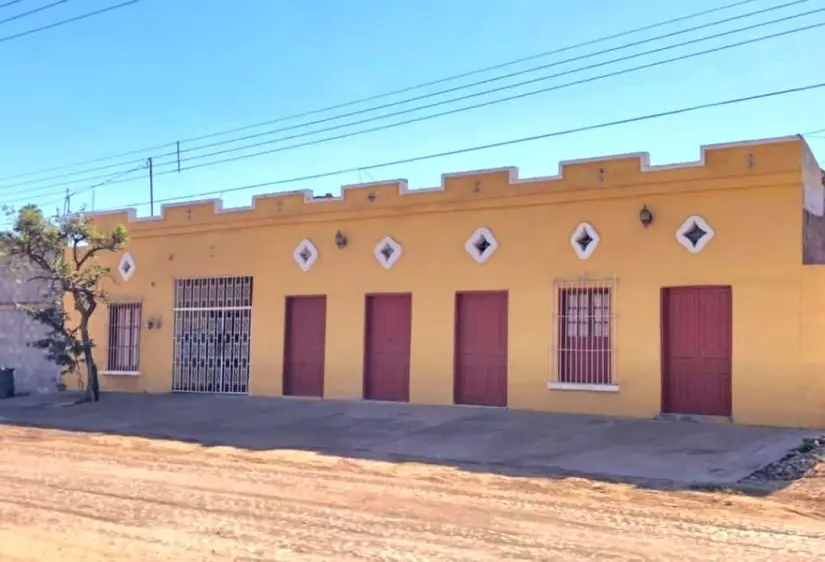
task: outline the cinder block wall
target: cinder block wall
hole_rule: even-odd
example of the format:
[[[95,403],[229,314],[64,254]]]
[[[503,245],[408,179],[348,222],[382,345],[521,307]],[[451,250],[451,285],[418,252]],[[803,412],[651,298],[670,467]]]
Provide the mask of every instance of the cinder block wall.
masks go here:
[[[16,303],[24,303],[31,304],[45,301],[48,295],[48,288],[41,282],[29,281],[25,272],[16,272],[11,270],[6,263],[0,262],[0,366],[15,368],[15,386],[17,392],[54,392],[60,380],[59,367],[46,359],[43,351],[27,346],[28,343],[43,337],[45,330],[41,325],[33,321],[23,312],[17,309]]]

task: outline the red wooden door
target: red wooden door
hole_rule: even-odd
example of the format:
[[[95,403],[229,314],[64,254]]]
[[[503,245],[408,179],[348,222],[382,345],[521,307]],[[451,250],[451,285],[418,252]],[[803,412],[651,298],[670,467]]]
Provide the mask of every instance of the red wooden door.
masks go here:
[[[310,396],[323,397],[324,377],[326,307],[326,296],[293,296],[286,299],[283,387],[283,395],[298,396]]]
[[[508,295],[506,291],[500,292],[473,292],[457,293],[456,298],[454,400],[456,404],[495,406],[507,406],[507,340],[508,318]]]
[[[365,399],[409,402],[409,388],[411,337],[411,310],[412,296],[408,294],[382,294],[366,296],[365,318],[364,395]]]
[[[730,287],[681,287],[664,289],[662,295],[663,329],[663,411],[668,413],[731,416],[732,318],[732,300]]]

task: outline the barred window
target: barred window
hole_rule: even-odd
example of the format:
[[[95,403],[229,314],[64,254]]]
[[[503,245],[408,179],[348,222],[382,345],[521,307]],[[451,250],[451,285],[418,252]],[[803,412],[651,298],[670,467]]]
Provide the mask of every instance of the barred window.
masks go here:
[[[554,381],[558,383],[586,385],[613,385],[613,339],[614,319],[612,301],[614,290],[614,280],[590,280],[556,281],[556,319],[557,343],[554,355]]]
[[[139,372],[140,340],[142,306],[140,302],[115,302],[108,305],[108,355],[107,370],[111,372]]]

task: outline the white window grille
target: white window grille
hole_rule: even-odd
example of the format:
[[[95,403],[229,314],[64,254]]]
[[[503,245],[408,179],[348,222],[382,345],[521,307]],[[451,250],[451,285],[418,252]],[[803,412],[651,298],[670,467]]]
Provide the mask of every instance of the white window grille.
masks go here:
[[[175,281],[173,392],[231,393],[246,394],[249,390],[251,322],[253,283],[253,277],[216,277],[212,278],[179,279]]]
[[[108,306],[108,331],[107,372],[114,374],[119,373],[139,373],[140,343],[140,335],[142,319],[142,302],[110,302]]]
[[[552,366],[553,370],[549,387],[563,389],[618,390],[615,381],[615,359],[614,349],[616,323],[613,303],[616,290],[616,278],[590,279],[554,280],[555,303],[554,322],[555,331]]]

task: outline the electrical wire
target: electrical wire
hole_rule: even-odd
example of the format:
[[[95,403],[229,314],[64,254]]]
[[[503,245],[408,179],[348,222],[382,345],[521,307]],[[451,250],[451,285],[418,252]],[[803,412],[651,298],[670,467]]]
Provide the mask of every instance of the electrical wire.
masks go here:
[[[726,36],[785,21],[825,11],[825,7],[818,9],[691,40],[602,62],[500,87],[402,110],[361,120],[265,141],[189,157],[184,162],[203,159],[266,145],[300,138],[415,112],[486,95],[608,65]],[[512,96],[493,100],[385,125],[259,152],[182,167],[181,171],[220,164],[342,139],[454,114],[470,110],[607,78],[728,49],[822,26],[824,22],[819,24],[746,40],[731,44],[604,74]],[[110,176],[106,174],[37,187],[41,191],[55,187],[87,182]],[[41,179],[10,185],[0,186],[0,189],[18,188],[24,185],[47,180]],[[157,163],[156,169],[176,164],[176,162]],[[157,171],[156,176],[173,173],[178,170]],[[49,179],[60,179],[73,174],[68,174]],[[134,181],[132,177],[115,183]]]
[[[223,194],[325,178],[341,175],[411,163],[531,142],[634,123],[694,112],[706,109],[717,108],[825,88],[825,82],[803,86],[691,106],[650,114],[595,124],[492,143],[402,159],[387,162],[332,171],[229,188],[193,194],[182,197],[175,197],[156,200],[153,203],[165,203],[187,199],[206,197]],[[100,211],[114,211],[150,204],[150,200],[113,208],[108,208]]]
[[[310,146],[402,126],[513,100],[527,97],[576,85],[604,79],[699,56],[824,26],[824,22],[742,41],[633,67],[544,88],[454,109],[379,126],[355,131],[252,153],[240,155],[182,167],[181,171],[228,163],[249,158]],[[318,133],[410,112],[421,108],[416,108],[385,116],[381,116],[326,129],[263,142],[236,149],[225,150],[189,158],[187,161],[223,154],[246,148],[255,147]],[[45,190],[60,185],[65,186],[66,182],[47,186],[41,186],[30,193],[41,193]],[[155,177],[177,172],[176,170],[168,170],[155,173]],[[724,33],[691,41],[685,44],[715,38]],[[464,99],[484,95],[484,91],[459,98]],[[134,181],[132,178],[110,182],[114,184]],[[680,46],[678,45],[657,49],[650,52],[656,52]],[[610,63],[610,61],[587,67],[585,69]],[[66,183],[97,179],[93,177]],[[641,56],[649,53],[640,53],[631,57]],[[580,70],[572,70],[561,74],[571,73]],[[440,105],[441,102],[424,107]],[[818,11],[825,11],[824,7]]]
[[[809,2],[811,0],[794,0],[787,3],[756,11],[719,20],[658,36],[566,59],[478,81],[465,85],[457,86],[398,101],[291,126],[189,148],[180,151],[181,154],[189,152],[257,138],[268,135],[363,114],[429,98],[465,89],[527,74],[569,63],[584,60],[598,56],[635,47],[699,30],[766,13],[791,6]],[[746,27],[697,40],[699,42],[786,21],[813,14],[824,10],[814,10],[808,12]],[[577,72],[643,56],[670,49],[675,47],[664,47],[664,48],[632,55],[575,70]],[[506,86],[508,89],[568,74],[569,72],[547,76],[538,79]],[[158,156],[162,157],[177,154],[177,151]],[[692,42],[684,42],[678,46],[690,45]]]
[[[10,6],[11,6],[20,2],[24,0],[11,0],[4,3],[0,4],[0,9]]]
[[[179,158],[180,154],[242,141],[338,120],[426,99],[457,91],[546,69],[568,63],[582,60],[630,48],[695,31],[766,13],[791,6],[809,2],[811,0],[794,0],[787,3],[699,25],[658,36],[526,69],[406,99],[333,116],[267,131],[157,155],[156,159],[172,156]],[[549,75],[538,79],[509,85],[504,87],[423,106],[338,126],[270,141],[278,142],[329,131],[408,113],[459,101],[562,76],[583,70],[587,70],[690,44],[688,42],[661,49],[645,52],[558,74]],[[84,170],[80,170],[46,178],[40,178],[17,183],[14,187],[49,181],[60,180],[70,177],[120,167],[123,163],[115,163]],[[804,16],[811,13],[805,13],[752,26],[701,39],[696,42],[712,39],[731,34]],[[188,160],[204,158],[233,151],[244,150],[250,145],[225,151],[192,157]],[[158,167],[168,166],[172,163],[158,163]],[[94,176],[80,181],[93,180],[101,176]],[[255,143],[252,147],[261,146]],[[8,186],[0,186],[1,190]]]
[[[70,18],[62,20],[46,25],[28,30],[12,35],[0,37],[0,43],[2,43],[27,36],[32,34],[51,29],[99,15],[140,2],[142,0],[129,0],[119,4],[89,12]]]
[[[12,16],[2,20],[0,20],[0,24],[4,24],[37,13],[65,3],[70,0],[57,0],[57,1],[47,5],[43,6]]]
[[[622,32],[546,51],[529,56],[442,78],[391,91],[291,115],[281,117],[244,126],[211,133],[181,140],[180,143],[193,142],[285,121],[309,116],[376,100],[484,73],[495,70],[593,45],[669,25],[753,3],[758,0],[741,0],[736,2],[643,26]],[[0,178],[1,181],[41,174],[138,154],[144,154],[176,145],[175,141],[112,155],[14,175]],[[22,0],[14,0],[11,4]]]
[[[709,109],[722,107],[825,88],[825,81],[798,87],[713,102],[595,124],[492,143],[374,164],[318,173],[314,174],[198,193],[180,197],[174,197],[151,201],[138,202],[116,207],[102,209],[96,212],[112,212],[154,203],[166,203],[188,199],[208,197],[253,189],[258,189],[355,173],[457,155],[565,136],[579,133],[673,116]]]

